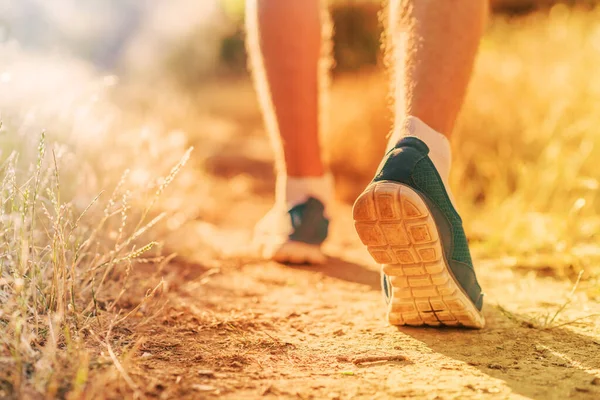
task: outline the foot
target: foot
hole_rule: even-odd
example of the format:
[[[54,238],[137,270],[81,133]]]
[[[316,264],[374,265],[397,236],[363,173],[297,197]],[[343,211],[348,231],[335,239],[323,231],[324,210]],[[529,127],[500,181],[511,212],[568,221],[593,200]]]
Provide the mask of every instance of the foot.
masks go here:
[[[461,219],[454,207],[442,180],[428,154],[430,150],[425,143],[416,137],[406,137],[387,153],[374,179],[356,201],[353,209],[356,231],[372,256],[382,267],[382,288],[388,306],[387,317],[392,325],[425,325],[438,326],[443,325],[482,328],[485,322],[482,312],[483,295],[477,281]]]
[[[284,206],[276,206],[256,225],[254,241],[262,257],[283,263],[302,264],[322,264],[327,260],[321,249],[321,245],[327,237],[329,221],[325,216],[323,203],[314,197],[310,197],[305,201],[286,210]]]

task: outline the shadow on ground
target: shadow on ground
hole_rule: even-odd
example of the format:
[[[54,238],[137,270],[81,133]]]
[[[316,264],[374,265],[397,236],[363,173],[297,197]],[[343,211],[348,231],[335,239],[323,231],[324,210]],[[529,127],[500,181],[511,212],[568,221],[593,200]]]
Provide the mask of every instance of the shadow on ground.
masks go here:
[[[292,268],[300,270],[319,272],[329,277],[344,281],[368,286],[372,290],[380,291],[380,274],[366,266],[336,257],[329,256],[327,263],[321,266],[309,266],[303,265],[289,266]]]
[[[600,378],[598,378],[600,366],[600,343],[592,338],[574,332],[566,328],[557,328],[545,330],[521,326],[521,324],[511,320],[496,307],[488,306],[485,312],[487,323],[486,328],[480,331],[453,329],[445,329],[400,327],[399,331],[424,343],[432,350],[475,367],[483,373],[497,379],[504,381],[514,392],[533,399],[545,400],[551,398],[560,399],[569,397],[584,398],[600,398]]]
[[[398,332],[403,335],[407,335],[421,342],[435,352],[473,367],[492,378],[503,381],[513,392],[536,400],[559,399],[570,397],[586,399],[600,398],[600,342],[596,339],[575,332],[566,327],[546,329],[534,328],[518,322],[527,320],[527,316],[515,314],[516,319],[511,319],[501,312],[496,306],[488,305],[485,310],[487,325],[484,330],[473,330],[449,328],[425,328],[399,327]],[[296,269],[317,271],[331,278],[368,286],[372,290],[380,291],[379,273],[365,266],[335,257],[331,257],[326,265],[319,267],[293,267]],[[470,390],[482,394],[487,393],[476,386],[466,385]]]

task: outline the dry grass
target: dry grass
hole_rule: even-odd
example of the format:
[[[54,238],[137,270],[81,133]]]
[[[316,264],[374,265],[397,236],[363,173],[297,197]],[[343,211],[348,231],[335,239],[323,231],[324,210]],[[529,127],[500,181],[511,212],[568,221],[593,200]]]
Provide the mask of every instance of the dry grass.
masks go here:
[[[472,236],[483,240],[481,249],[487,257],[516,256],[519,264],[544,266],[549,265],[558,270],[572,266],[577,270],[587,268],[589,273],[599,260],[599,177],[595,162],[600,155],[600,138],[596,130],[600,122],[597,105],[600,94],[600,80],[594,72],[600,55],[598,18],[600,10],[589,13],[578,13],[557,5],[548,16],[534,16],[515,22],[495,20],[484,42],[475,77],[454,148],[455,159],[454,182],[468,228]]]
[[[525,327],[535,329],[547,330],[559,328],[592,319],[597,318],[600,314],[595,313],[591,314],[589,313],[575,318],[565,319],[564,315],[572,304],[574,299],[574,296],[581,282],[581,279],[584,271],[581,270],[577,277],[575,282],[569,293],[566,295],[564,300],[561,304],[557,305],[555,310],[546,310],[541,312],[522,314],[516,314],[505,308],[501,304],[496,305],[498,310],[509,319]]]
[[[157,214],[154,206],[188,159],[188,151],[164,178],[158,178],[159,168],[142,189],[131,182],[127,173],[120,179],[105,173],[117,168],[118,162],[112,163],[103,142],[114,125],[105,122],[116,115],[102,98],[106,79],[93,79],[83,66],[50,59],[41,59],[4,47],[1,54],[8,61],[2,74],[3,91],[12,95],[2,96],[3,124],[0,133],[0,298],[0,398],[29,398],[43,393],[50,398],[79,398],[90,385],[89,374],[112,366],[129,382],[119,359],[125,345],[113,350],[114,333],[120,330],[129,316],[144,307],[149,312],[147,305],[161,287],[160,279],[144,294],[145,287],[132,287],[132,271],[143,263],[162,263],[163,259],[158,252],[159,243],[148,240],[148,234],[167,214]],[[81,147],[81,143],[97,145],[94,149],[108,165],[96,163],[94,158],[85,157],[91,148]],[[39,128],[44,125],[64,133],[47,135]],[[133,304],[125,300],[127,290],[138,294]],[[43,72],[36,67],[41,60],[47,65]]]

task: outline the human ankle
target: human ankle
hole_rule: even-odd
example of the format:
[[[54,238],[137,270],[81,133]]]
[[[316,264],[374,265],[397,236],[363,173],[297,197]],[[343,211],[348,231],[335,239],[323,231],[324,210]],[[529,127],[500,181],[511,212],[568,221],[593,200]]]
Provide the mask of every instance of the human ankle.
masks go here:
[[[334,192],[334,187],[333,176],[328,172],[320,176],[282,176],[278,177],[277,188],[277,192],[278,202],[285,204],[288,209],[294,206],[305,202],[308,198],[312,197],[322,202],[326,209],[333,200]]]

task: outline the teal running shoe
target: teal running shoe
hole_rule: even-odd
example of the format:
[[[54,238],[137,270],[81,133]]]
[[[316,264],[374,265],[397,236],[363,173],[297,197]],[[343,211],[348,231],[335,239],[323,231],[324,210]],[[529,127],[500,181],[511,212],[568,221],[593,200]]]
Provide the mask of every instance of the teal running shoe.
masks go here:
[[[268,259],[283,263],[298,264],[322,264],[326,262],[326,258],[321,249],[322,244],[328,236],[329,221],[326,217],[323,202],[310,196],[306,201],[287,210],[281,206],[276,206],[255,226],[254,241],[262,258]]]
[[[428,154],[430,150],[424,142],[415,137],[405,137],[386,154],[373,181],[357,199],[353,208],[353,215],[357,232],[361,240],[375,260],[382,265],[382,290],[388,306],[387,317],[392,325],[431,326],[443,325],[482,328],[485,322],[482,312],[483,294],[477,281],[461,219],[453,206],[442,180]]]

